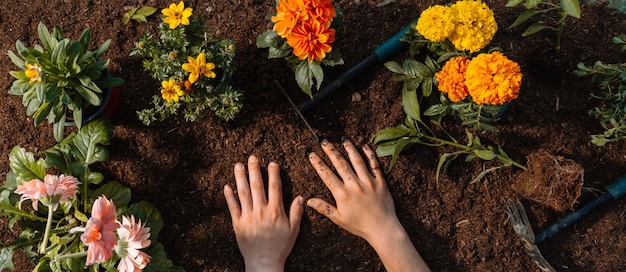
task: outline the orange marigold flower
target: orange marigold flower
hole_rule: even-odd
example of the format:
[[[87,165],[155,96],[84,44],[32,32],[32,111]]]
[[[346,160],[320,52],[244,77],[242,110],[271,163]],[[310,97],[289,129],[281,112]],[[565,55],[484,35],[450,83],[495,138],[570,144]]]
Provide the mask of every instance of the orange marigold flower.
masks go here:
[[[519,65],[515,62],[510,60],[500,52],[494,52],[487,54],[481,54],[471,60],[467,68],[465,76],[465,83],[473,101],[479,104],[485,104],[498,105],[509,102],[518,97],[519,90],[521,85],[522,75]]]
[[[291,34],[287,39],[287,43],[293,48],[293,53],[301,60],[308,59],[309,62],[315,61],[319,62],[325,57],[327,53],[331,52],[332,48],[331,43],[334,42],[335,29],[330,28],[330,22],[323,23],[316,20],[314,20],[309,23],[296,25]]]
[[[305,5],[304,0],[280,0],[278,5],[276,7],[277,11],[276,15],[271,17],[271,21],[275,23],[272,29],[277,32],[280,37],[287,38],[297,24],[302,21],[306,21],[308,18],[308,12]]]
[[[336,11],[332,4],[332,0],[307,0],[305,3],[306,9],[308,12],[308,17],[324,22],[328,21],[332,22],[332,21],[337,15]]]
[[[465,57],[456,57],[447,61],[440,71],[436,73],[436,78],[438,82],[438,89],[447,94],[451,102],[459,102],[465,99],[469,93],[465,81],[465,73],[470,60]]]

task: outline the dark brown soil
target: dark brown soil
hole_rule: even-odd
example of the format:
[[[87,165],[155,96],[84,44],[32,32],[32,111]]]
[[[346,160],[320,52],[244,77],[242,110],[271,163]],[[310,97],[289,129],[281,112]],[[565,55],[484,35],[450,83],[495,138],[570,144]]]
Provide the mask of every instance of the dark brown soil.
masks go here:
[[[237,69],[232,82],[246,92],[245,108],[235,121],[226,123],[211,115],[195,123],[186,123],[181,115],[146,128],[137,118],[135,112],[149,106],[158,86],[142,68],[140,59],[129,56],[133,43],[146,28],[155,29],[161,15],[149,17],[149,24],[121,24],[126,7],[142,4],[163,8],[171,2],[159,0],[70,1],[66,0],[29,1],[15,0],[0,5],[0,51],[14,50],[17,38],[32,46],[37,40],[37,22],[61,26],[69,37],[77,38],[85,27],[91,27],[94,46],[112,38],[112,45],[107,54],[113,75],[125,78],[118,112],[112,118],[115,128],[110,147],[111,160],[100,166],[107,179],[119,181],[132,189],[133,200],[149,200],[161,210],[165,223],[161,238],[171,259],[189,271],[243,271],[243,261],[238,251],[222,189],[225,184],[233,182],[232,166],[252,154],[259,156],[264,166],[272,160],[281,163],[285,198],[288,202],[296,195],[332,199],[330,194],[309,164],[307,154],[312,151],[321,151],[311,132],[294,111],[275,83],[280,83],[295,102],[300,103],[308,99],[297,87],[290,69],[283,60],[267,60],[267,51],[255,48],[255,37],[272,26],[264,17],[273,11],[275,0],[185,1],[196,13],[206,15],[216,37],[233,39],[238,45]],[[598,122],[586,114],[598,101],[588,99],[590,91],[598,88],[586,78],[576,78],[571,73],[578,62],[626,62],[626,54],[620,54],[610,39],[626,31],[626,16],[597,4],[582,6],[582,20],[570,20],[564,32],[561,52],[554,53],[554,33],[544,32],[523,39],[522,28],[505,30],[522,10],[504,8],[505,0],[489,0],[500,28],[492,44],[503,48],[506,55],[521,65],[524,76],[520,97],[512,103],[498,126],[501,132],[480,134],[485,143],[501,146],[516,161],[527,164],[526,157],[542,149],[575,162],[584,168],[584,184],[578,203],[590,202],[612,181],[624,174],[626,167],[626,141],[601,147],[591,144],[590,135],[603,132]],[[538,271],[514,233],[503,208],[504,198],[522,198],[510,186],[523,172],[517,168],[501,171],[473,184],[469,182],[485,168],[481,162],[453,162],[437,185],[434,177],[439,156],[449,149],[417,146],[402,155],[387,177],[400,219],[419,251],[434,271]],[[392,74],[381,65],[361,75],[305,115],[318,137],[338,141],[344,134],[359,144],[371,144],[375,131],[400,123],[404,117],[401,102],[401,84],[391,81]],[[558,271],[626,271],[626,201],[624,197],[603,207],[539,246],[544,256]],[[370,54],[374,48],[414,19],[431,1],[398,0],[379,6],[380,0],[345,0],[335,2],[345,16],[334,45],[342,51],[345,65],[326,70],[326,80],[332,80]],[[312,210],[307,209],[295,248],[287,261],[287,271],[384,271],[383,267],[375,252],[362,240],[346,232]],[[8,153],[13,146],[19,145],[34,153],[55,144],[50,124],[34,127],[18,97],[6,94],[12,80],[8,72],[15,69],[7,56],[0,58],[0,89],[4,90],[0,115],[0,173],[8,173]],[[538,230],[566,214],[533,201],[523,200],[533,228]],[[444,125],[458,138],[464,137],[464,128],[448,119]],[[5,242],[15,238],[19,231],[7,229],[2,223],[0,241]],[[21,255],[15,261],[17,271],[29,271],[33,266]],[[381,158],[382,167],[389,167],[390,158]],[[358,92],[363,99],[353,102],[351,96]],[[407,55],[403,53],[394,59],[401,62]]]

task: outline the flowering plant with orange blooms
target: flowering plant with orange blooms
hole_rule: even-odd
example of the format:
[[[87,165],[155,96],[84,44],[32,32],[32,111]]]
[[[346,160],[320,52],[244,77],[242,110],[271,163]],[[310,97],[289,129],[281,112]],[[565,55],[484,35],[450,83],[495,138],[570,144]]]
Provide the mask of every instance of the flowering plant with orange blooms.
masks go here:
[[[168,117],[176,114],[182,109],[186,121],[195,121],[205,116],[205,111],[211,110],[220,118],[227,121],[232,120],[242,107],[243,92],[231,86],[230,78],[235,69],[231,66],[235,56],[235,45],[231,39],[215,39],[209,34],[203,18],[193,16],[194,9],[185,6],[185,2],[181,1],[177,3],[172,3],[166,8],[161,10],[162,20],[159,26],[159,35],[157,39],[148,31],[140,37],[130,55],[137,55],[143,57],[143,66],[159,84],[160,88],[159,93],[153,96],[153,108],[145,109],[138,112],[139,118],[146,126],[156,121],[162,121]]]
[[[272,29],[265,32],[257,37],[257,48],[269,48],[268,58],[284,58],[289,62],[295,64],[295,78],[302,91],[312,97],[312,88],[320,89],[324,75],[321,65],[332,66],[344,64],[339,51],[331,46],[335,39],[335,31],[342,18],[340,11],[334,7],[331,0],[277,0],[276,13],[271,16],[271,20],[274,24]]]
[[[444,171],[449,162],[460,156],[464,156],[467,162],[477,159],[484,161],[498,161],[501,165],[489,167],[474,178],[472,182],[478,181],[488,173],[504,167],[516,166],[521,169],[526,168],[515,162],[499,147],[484,145],[479,138],[468,131],[463,137],[467,137],[467,144],[463,144],[444,129],[442,125],[442,118],[448,115],[454,115],[465,125],[480,130],[498,131],[493,122],[498,120],[502,111],[506,108],[509,102],[518,97],[521,84],[522,75],[519,65],[499,52],[485,49],[490,43],[498,28],[493,12],[486,4],[479,0],[461,0],[448,6],[434,5],[423,11],[417,21],[405,34],[402,40],[408,43],[410,57],[401,64],[393,61],[385,62],[386,68],[397,74],[392,80],[402,82],[402,101],[404,110],[407,116],[403,124],[383,129],[376,133],[375,141],[377,156],[392,156],[392,166],[397,159],[399,154],[414,144],[433,146],[447,145],[457,149],[440,156],[437,172],[437,181],[440,172]],[[429,124],[437,125],[446,137],[438,136]]]
[[[14,147],[9,155],[10,170],[0,191],[0,216],[8,218],[8,228],[13,228],[17,222],[23,233],[13,242],[3,243],[0,249],[0,268],[13,269],[12,258],[18,248],[23,250],[36,265],[35,271],[42,269],[49,271],[144,271],[185,271],[168,260],[161,243],[156,242],[163,223],[159,210],[146,201],[131,203],[130,189],[115,181],[104,182],[104,175],[91,169],[92,164],[108,160],[108,152],[104,146],[108,144],[112,133],[112,124],[99,118],[83,126],[75,133],[70,134],[59,143],[45,151],[45,158],[36,159],[34,154],[19,146]]]

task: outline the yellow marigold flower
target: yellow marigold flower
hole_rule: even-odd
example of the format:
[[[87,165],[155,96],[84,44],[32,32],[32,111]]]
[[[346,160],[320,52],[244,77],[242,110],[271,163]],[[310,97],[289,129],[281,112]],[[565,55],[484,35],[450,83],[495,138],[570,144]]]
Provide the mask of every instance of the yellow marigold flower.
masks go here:
[[[192,14],[193,9],[188,7],[186,8],[184,7],[184,3],[185,2],[181,1],[177,4],[173,3],[169,4],[169,8],[163,9],[162,12],[165,16],[163,20],[164,23],[169,24],[170,29],[174,29],[180,25],[180,24],[185,25],[189,25],[190,23],[189,18]]]
[[[180,87],[174,79],[170,79],[167,81],[162,81],[162,91],[161,89],[162,98],[168,102],[168,103],[173,102],[171,101],[178,102],[179,101],[179,97],[185,94],[185,93]]]
[[[308,20],[308,11],[306,8],[304,0],[280,0],[278,5],[276,7],[277,11],[276,15],[271,17],[271,21],[275,23],[272,29],[277,32],[280,37],[287,38],[292,31],[295,26],[300,22]]]
[[[448,38],[458,50],[468,50],[471,52],[477,52],[486,46],[492,39],[498,28],[493,12],[486,4],[479,1],[468,0],[470,1],[458,1],[450,7],[455,21],[456,27],[454,31]]]
[[[465,99],[469,93],[465,81],[465,73],[470,60],[465,57],[456,57],[447,61],[440,71],[436,73],[436,78],[438,82],[438,89],[447,94],[451,102],[459,102]]]
[[[30,77],[29,83],[32,83],[36,81],[41,83],[42,77],[42,72],[41,68],[37,63],[33,64],[32,65],[27,63],[26,66],[25,74],[29,79]]]
[[[417,23],[416,28],[419,33],[427,39],[433,42],[439,42],[444,40],[451,35],[455,28],[454,18],[450,7],[440,5],[436,5],[430,7],[422,12]]]
[[[194,83],[201,77],[199,76],[204,76],[208,78],[215,78],[216,74],[212,71],[215,67],[215,63],[206,63],[206,57],[204,53],[200,53],[195,59],[192,57],[188,57],[188,62],[182,65],[183,70],[190,72],[189,79],[190,83]]]
[[[329,28],[331,22],[323,23],[314,19],[312,22],[297,25],[287,39],[287,43],[293,48],[293,53],[301,60],[308,59],[309,62],[315,61],[318,62],[322,60],[326,55],[326,54],[332,51],[331,43],[335,41],[335,29]]]
[[[519,90],[521,85],[522,75],[519,65],[515,62],[510,60],[500,52],[494,52],[487,54],[481,54],[471,60],[467,68],[465,76],[465,83],[473,101],[479,104],[485,104],[498,105],[509,102],[518,97]]]

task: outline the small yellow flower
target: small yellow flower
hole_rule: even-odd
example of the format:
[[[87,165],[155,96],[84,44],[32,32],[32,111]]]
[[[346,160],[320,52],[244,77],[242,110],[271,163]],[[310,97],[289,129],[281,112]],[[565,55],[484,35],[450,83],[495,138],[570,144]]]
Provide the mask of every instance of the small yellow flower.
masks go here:
[[[215,78],[216,74],[212,71],[215,67],[215,64],[211,63],[206,63],[206,57],[204,53],[200,53],[195,60],[192,56],[188,56],[188,62],[182,65],[182,69],[190,73],[189,78],[190,83],[194,83],[198,80],[200,76],[204,76],[208,78]]]
[[[169,53],[168,56],[169,59],[172,60],[176,59],[177,55],[177,53],[172,51],[172,52]]]
[[[453,19],[451,8],[446,6],[438,5],[430,7],[422,12],[417,23],[416,28],[421,35],[433,42],[439,42],[444,40],[451,35],[455,28],[454,17]]]
[[[473,53],[478,51],[485,47],[492,39],[498,28],[493,12],[486,4],[479,1],[468,0],[470,1],[458,1],[450,7],[455,21],[456,28],[448,38],[458,50],[468,50]]]
[[[459,102],[465,99],[469,95],[468,90],[465,84],[465,73],[470,60],[465,57],[456,57],[447,61],[440,71],[436,73],[436,77],[438,84],[438,89],[447,94],[451,102]]]
[[[137,47],[140,48],[144,48],[145,46],[145,42],[141,41],[139,43],[138,41]]]
[[[190,23],[189,18],[192,14],[193,9],[188,7],[186,9],[184,6],[184,2],[180,1],[177,6],[175,3],[171,3],[168,8],[162,10],[162,14],[166,15],[163,21],[164,23],[169,24],[170,29],[174,29],[180,25],[180,24],[185,25],[189,25]]]
[[[484,104],[499,105],[509,102],[518,97],[519,90],[521,85],[522,75],[519,65],[515,62],[510,60],[500,52],[495,52],[487,54],[481,54],[471,60],[467,68],[465,75],[465,81],[468,91],[472,98],[477,104]]]
[[[178,102],[179,101],[179,97],[185,94],[185,93],[180,87],[174,79],[170,79],[167,81],[162,81],[162,91],[161,89],[162,98],[168,102],[168,103],[173,102],[171,101]]]
[[[42,72],[41,68],[37,63],[33,64],[32,65],[27,63],[26,65],[27,69],[25,70],[25,74],[29,79],[30,77],[29,83],[32,83],[36,81],[41,83],[42,77]]]

